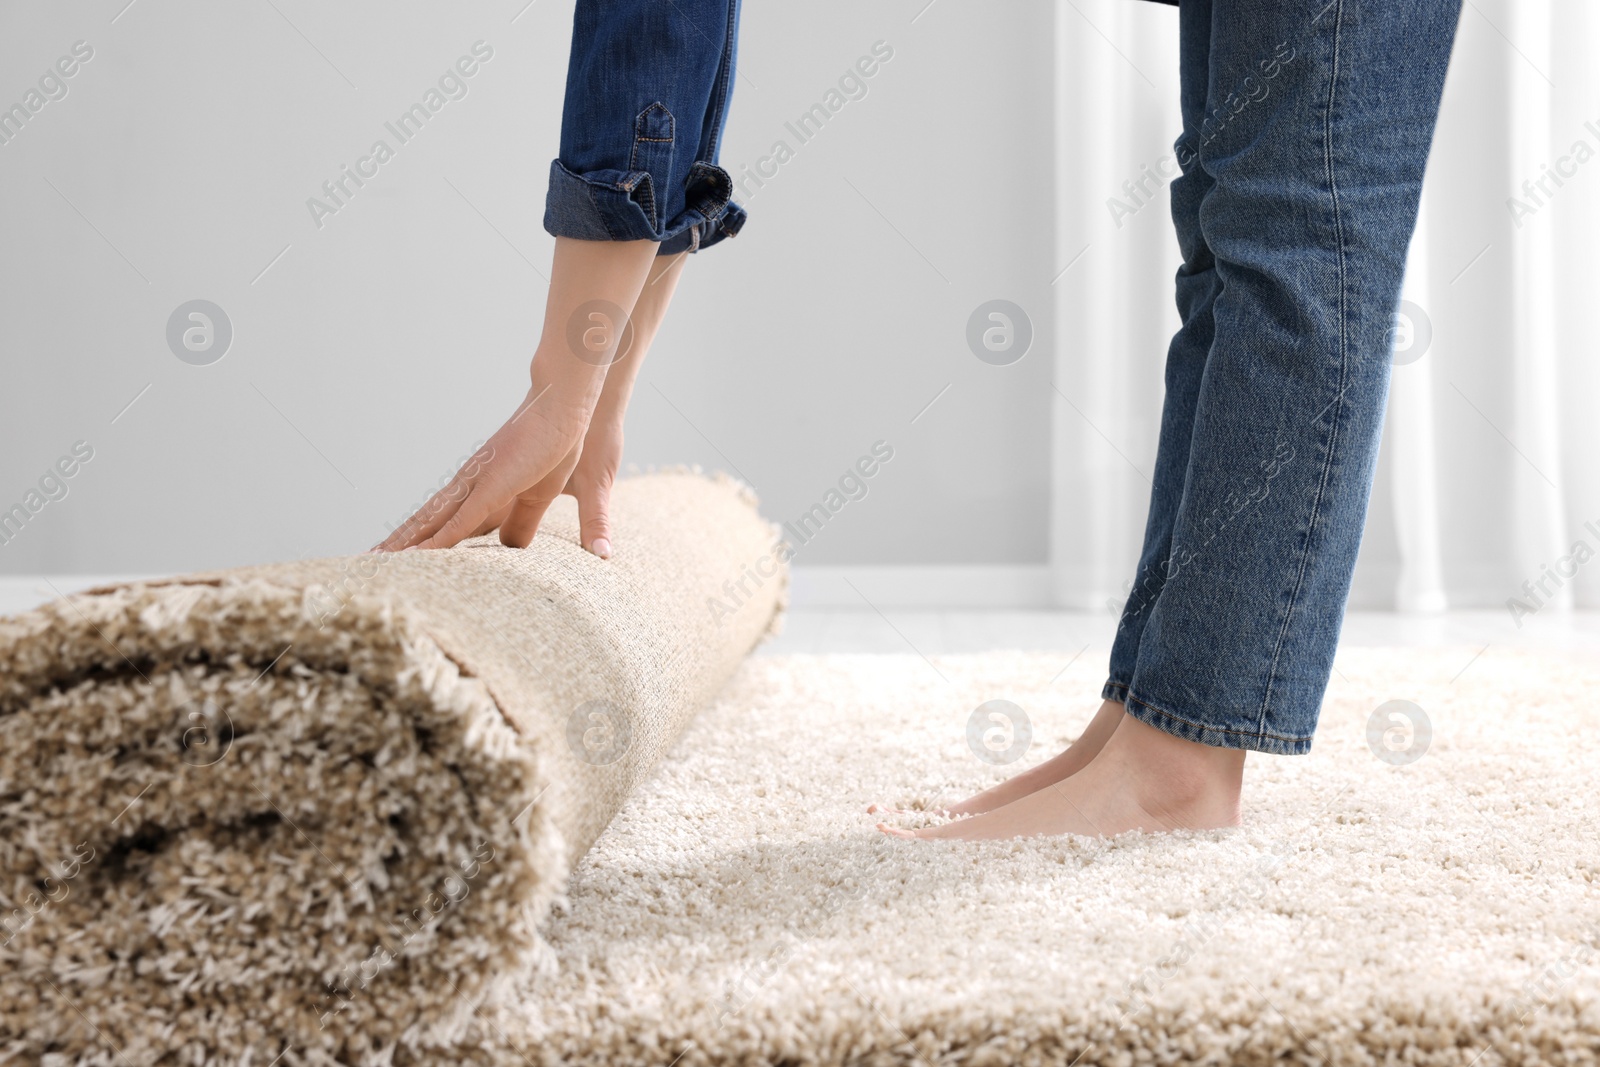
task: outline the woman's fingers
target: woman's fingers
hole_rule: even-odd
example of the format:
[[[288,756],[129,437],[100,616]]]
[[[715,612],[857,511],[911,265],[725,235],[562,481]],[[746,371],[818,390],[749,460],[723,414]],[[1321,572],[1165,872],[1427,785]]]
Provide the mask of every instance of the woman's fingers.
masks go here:
[[[377,546],[377,551],[397,551],[415,546],[440,529],[456,512],[471,491],[472,484],[458,475],[419,509]]]
[[[416,547],[423,549],[446,548],[454,546],[471,535],[486,519],[503,505],[502,501],[488,490],[484,482],[478,482],[472,486],[471,490],[454,511],[429,537],[417,543]]]
[[[502,545],[517,548],[526,548],[533,540],[539,526],[550,505],[559,493],[549,484],[552,476],[516,498],[504,523],[500,525],[499,538]]]
[[[572,490],[578,504],[580,525],[580,542],[583,547],[602,559],[608,559],[611,554],[611,531],[608,514],[610,484],[589,478]]]
[[[577,499],[580,525],[579,540],[581,546],[598,557],[608,559],[612,553],[612,532],[609,521],[609,493],[615,481],[622,454],[622,415],[626,402],[624,389],[616,395],[602,395],[601,406],[588,428],[578,462],[563,491]],[[613,380],[609,375],[604,388],[612,389]]]
[[[504,523],[509,515],[513,505],[509,503],[491,514],[481,522],[471,535],[474,537],[486,534],[496,529]]]
[[[499,537],[502,544],[514,548],[526,548],[532,541],[551,501],[532,497],[519,498],[513,504],[506,520],[500,527]]]
[[[549,506],[560,493],[577,464],[582,447],[581,442],[571,449],[558,465],[536,484],[516,497],[505,521],[500,525],[500,542],[508,547],[525,548],[531,543]]]

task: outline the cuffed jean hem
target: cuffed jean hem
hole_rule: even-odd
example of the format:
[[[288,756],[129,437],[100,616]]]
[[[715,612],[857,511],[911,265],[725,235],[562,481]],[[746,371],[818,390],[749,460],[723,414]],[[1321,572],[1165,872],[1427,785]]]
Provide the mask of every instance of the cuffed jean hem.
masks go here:
[[[739,232],[747,216],[743,208],[731,201],[732,181],[726,171],[713,164],[698,162],[692,166],[686,184],[687,208],[663,225],[656,224],[657,194],[650,171],[593,170],[579,175],[556,160],[552,161],[543,227],[554,236],[596,241],[652,240],[659,243],[658,255],[669,255],[708,247]]]
[[[1291,737],[1264,733],[1254,730],[1237,730],[1202,724],[1157,707],[1119,683],[1107,682],[1102,699],[1122,700],[1126,713],[1142,722],[1178,738],[1216,747],[1250,750],[1273,754],[1296,755],[1308,753],[1312,742],[1311,736]]]

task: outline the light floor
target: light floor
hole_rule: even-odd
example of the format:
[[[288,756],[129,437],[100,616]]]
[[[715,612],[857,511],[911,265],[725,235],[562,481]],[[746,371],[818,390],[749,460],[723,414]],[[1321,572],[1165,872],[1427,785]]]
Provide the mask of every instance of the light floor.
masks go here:
[[[760,654],[895,653],[915,652],[927,656],[1000,650],[1057,651],[1070,655],[1084,648],[1108,649],[1114,633],[1114,617],[1083,612],[951,610],[798,609],[789,613],[782,634],[762,647]],[[1520,629],[1505,611],[1460,611],[1428,615],[1364,612],[1349,614],[1343,629],[1341,646],[1456,646],[1474,649],[1503,645],[1559,649],[1579,656],[1600,658],[1600,611],[1546,612],[1524,620]]]

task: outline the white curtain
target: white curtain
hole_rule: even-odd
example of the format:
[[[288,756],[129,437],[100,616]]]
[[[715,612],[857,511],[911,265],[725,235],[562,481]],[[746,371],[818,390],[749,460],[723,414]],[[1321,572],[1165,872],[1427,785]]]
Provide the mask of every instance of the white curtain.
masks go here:
[[[1600,606],[1600,237],[1600,81],[1592,57],[1600,48],[1600,12],[1591,0],[1469,0],[1463,11],[1396,327],[1397,355],[1382,455],[1351,604],[1413,612],[1488,607],[1514,614]],[[1177,323],[1171,280],[1178,263],[1163,177],[1178,128],[1176,16],[1172,9],[1120,0],[1059,0],[1057,7],[1057,154],[1055,400],[1053,468],[1052,567],[1061,604],[1104,610],[1120,602],[1137,555],[1155,449],[1166,342]]]

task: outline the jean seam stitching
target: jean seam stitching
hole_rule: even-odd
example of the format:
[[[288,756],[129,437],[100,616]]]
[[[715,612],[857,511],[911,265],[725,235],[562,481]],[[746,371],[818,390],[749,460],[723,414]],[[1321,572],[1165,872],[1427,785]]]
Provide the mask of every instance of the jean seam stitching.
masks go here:
[[[734,63],[735,34],[738,0],[728,0],[722,56],[722,61],[719,65],[715,99],[712,104],[714,118],[705,156],[712,161],[717,158],[719,145],[724,123]]]
[[[693,212],[699,214],[703,222],[710,224],[718,223],[726,213],[728,208],[733,202],[732,197],[734,189],[731,177],[726,170],[715,163],[703,160],[698,160],[690,167],[689,180],[693,179],[697,173],[704,174],[708,170],[720,175],[728,181],[728,195],[722,202],[720,209],[713,215],[708,215],[702,208],[693,208]]]
[[[1269,666],[1258,718],[1258,730],[1263,732],[1271,704],[1279,663],[1308,569],[1322,503],[1337,450],[1339,418],[1348,370],[1348,304],[1345,241],[1339,204],[1338,188],[1333,165],[1333,117],[1339,81],[1339,53],[1343,11],[1343,0],[1333,0],[1336,6],[1333,33],[1332,65],[1329,90],[1324,117],[1324,163],[1333,209],[1338,275],[1339,301],[1339,379],[1332,412],[1327,452],[1312,503],[1300,565]]]
[[[609,220],[605,211],[599,203],[595,188],[592,183],[585,182],[586,190],[595,216],[606,231],[609,239],[614,241],[619,239]]]
[[[639,167],[639,153],[641,144],[661,144],[672,145],[676,139],[676,119],[671,110],[660,100],[655,100],[634,118],[634,141],[630,151],[629,166],[630,174],[641,172],[648,175],[650,171]],[[672,135],[665,138],[645,136],[640,132],[648,114],[658,110],[665,115]],[[658,231],[665,225],[663,204],[658,203],[658,195],[654,188],[654,179],[650,179],[650,208],[647,213],[652,231]],[[628,190],[631,200],[633,189],[640,181],[636,181]],[[670,179],[670,175],[662,176]]]
[[[1259,728],[1254,731],[1233,729],[1195,722],[1139,699],[1129,691],[1127,700],[1169,719],[1201,730],[1260,740],[1274,740],[1295,743],[1304,743],[1310,741],[1310,737],[1280,735],[1266,732]]]
[[[636,116],[634,143],[630,154],[629,171],[637,171],[641,169],[638,165],[638,147],[641,142],[660,143],[672,143],[676,136],[676,123],[674,114],[660,101],[655,101]],[[665,114],[672,126],[673,136],[668,138],[645,137],[638,132],[640,123],[649,112],[658,108]]]

